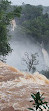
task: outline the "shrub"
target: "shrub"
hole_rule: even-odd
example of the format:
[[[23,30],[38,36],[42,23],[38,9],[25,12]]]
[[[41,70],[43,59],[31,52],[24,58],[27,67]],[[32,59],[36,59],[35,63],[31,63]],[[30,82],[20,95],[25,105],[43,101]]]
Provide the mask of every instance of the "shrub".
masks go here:
[[[43,111],[42,106],[44,109],[48,108],[49,110],[48,104],[47,103],[49,102],[44,101],[45,97],[44,99],[43,94],[41,96],[40,92],[35,93],[37,94],[32,93],[34,94],[31,94],[31,96],[33,99],[34,100],[29,101],[33,103],[33,108],[29,108],[27,109],[35,111],[36,108],[36,111],[37,111],[38,108],[40,110],[38,111]]]

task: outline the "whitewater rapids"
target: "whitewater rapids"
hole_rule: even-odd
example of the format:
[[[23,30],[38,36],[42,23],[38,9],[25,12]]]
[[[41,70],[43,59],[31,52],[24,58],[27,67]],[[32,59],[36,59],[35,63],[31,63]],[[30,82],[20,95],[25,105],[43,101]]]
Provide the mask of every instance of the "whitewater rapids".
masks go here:
[[[40,91],[41,94],[44,93],[45,98],[49,103],[49,81],[44,75],[40,74],[37,72],[33,73],[35,74],[30,74],[22,72],[21,72],[18,70],[12,67],[8,66],[8,65],[1,62],[0,63],[0,111],[9,111],[7,110],[12,111],[28,111],[28,108],[32,106],[31,105],[29,101],[30,101],[31,97],[31,95],[30,97],[31,93],[36,93],[34,92]]]

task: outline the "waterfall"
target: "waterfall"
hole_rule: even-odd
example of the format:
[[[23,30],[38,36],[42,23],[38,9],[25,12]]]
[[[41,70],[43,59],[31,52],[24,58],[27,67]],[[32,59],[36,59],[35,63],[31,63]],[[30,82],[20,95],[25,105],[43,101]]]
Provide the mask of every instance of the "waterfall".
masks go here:
[[[11,32],[12,30],[13,32],[16,27],[16,22],[14,18],[11,22],[10,20],[10,23],[12,28]]]
[[[46,67],[49,67],[49,56],[47,51],[45,50],[47,49],[42,48],[42,51],[45,63]]]
[[[48,69],[49,65],[49,55],[47,51],[44,47],[44,45],[43,40],[41,44],[41,45],[43,57],[44,59],[45,65]]]

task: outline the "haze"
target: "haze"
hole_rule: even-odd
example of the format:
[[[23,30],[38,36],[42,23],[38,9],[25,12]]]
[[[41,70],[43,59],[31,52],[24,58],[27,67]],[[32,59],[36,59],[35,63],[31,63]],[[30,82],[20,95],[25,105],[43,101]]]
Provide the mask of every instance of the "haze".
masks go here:
[[[13,5],[21,5],[24,1],[25,4],[38,5],[49,6],[49,0],[8,0],[11,1]]]

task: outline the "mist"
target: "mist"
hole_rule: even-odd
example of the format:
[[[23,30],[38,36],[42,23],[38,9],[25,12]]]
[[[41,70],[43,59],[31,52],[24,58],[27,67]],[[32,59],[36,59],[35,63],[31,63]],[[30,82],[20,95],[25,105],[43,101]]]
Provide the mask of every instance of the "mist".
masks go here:
[[[7,64],[11,65],[11,63],[13,67],[14,65],[14,67],[19,69],[20,70],[26,71],[24,70],[26,70],[26,66],[22,59],[23,58],[25,58],[25,53],[27,52],[29,55],[37,53],[38,55],[38,57],[36,58],[39,62],[39,63],[36,67],[37,71],[46,70],[47,68],[48,66],[49,68],[49,62],[48,58],[49,56],[47,50],[46,52],[46,48],[45,50],[43,46],[41,48],[41,44],[38,42],[33,38],[32,37],[32,36],[25,34],[27,33],[22,32],[22,29],[15,23],[17,22],[13,22],[14,20],[12,21],[13,23],[12,27],[11,25],[10,28],[10,32],[9,32],[11,36],[10,44],[12,49],[13,49],[11,54],[10,54],[7,56],[6,57],[7,60],[6,61]]]
[[[27,0],[28,1],[24,0],[11,0],[11,1],[13,5],[22,5],[23,1],[25,4],[38,5],[49,6],[48,3],[49,5],[49,0],[31,0],[33,1]],[[10,0],[9,0],[9,1],[10,1]]]

